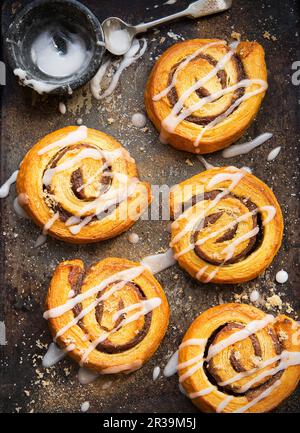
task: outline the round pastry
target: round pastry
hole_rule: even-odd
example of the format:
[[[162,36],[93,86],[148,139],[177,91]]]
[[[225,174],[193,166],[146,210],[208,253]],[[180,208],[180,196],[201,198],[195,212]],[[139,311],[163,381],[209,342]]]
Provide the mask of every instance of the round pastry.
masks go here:
[[[263,47],[256,42],[243,42],[227,45],[226,41],[215,39],[195,39],[177,43],[166,50],[156,63],[152,71],[146,87],[145,96],[145,102],[148,116],[160,132],[161,141],[170,144],[177,149],[197,153],[210,153],[228,146],[237,140],[250,125],[259,109],[267,88],[267,73]]]
[[[150,185],[139,181],[135,163],[126,150],[112,137],[99,131],[81,126],[79,127],[67,127],[56,131],[46,136],[33,146],[27,154],[21,164],[17,180],[18,202],[35,223],[42,227],[44,234],[48,233],[54,237],[72,243],[87,243],[100,241],[116,236],[131,227],[148,205],[151,200]]]
[[[178,370],[180,382],[187,394],[198,408],[205,412],[267,412],[275,408],[295,390],[300,378],[300,326],[293,320],[284,315],[280,315],[276,318],[252,306],[232,303],[217,306],[209,309],[203,313],[192,323],[185,336],[179,350],[179,359]]]
[[[140,264],[118,258],[107,258],[94,265],[86,271],[82,260],[65,261],[58,265],[52,278],[46,302],[46,311],[44,316],[49,322],[50,329],[55,341],[73,358],[81,365],[102,374],[107,374],[133,371],[139,369],[156,351],[165,334],[168,325],[169,315],[169,306],[165,295],[160,285],[148,269]]]
[[[183,268],[193,277],[202,282],[227,283],[238,283],[248,281],[255,278],[269,266],[281,245],[283,233],[283,220],[280,207],[273,193],[268,186],[244,169],[238,169],[234,167],[220,167],[207,170],[175,186],[170,194],[170,207],[171,217],[175,220],[171,226],[171,241],[170,245],[179,264]]]

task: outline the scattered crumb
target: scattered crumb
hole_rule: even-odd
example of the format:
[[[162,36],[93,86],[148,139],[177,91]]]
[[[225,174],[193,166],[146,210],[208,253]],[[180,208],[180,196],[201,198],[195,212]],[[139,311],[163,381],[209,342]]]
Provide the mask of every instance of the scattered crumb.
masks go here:
[[[281,298],[277,295],[273,295],[267,298],[267,300],[266,305],[265,303],[267,309],[270,309],[276,307],[280,309],[282,308],[282,302]]]
[[[189,159],[188,158],[185,162],[187,165],[192,166],[195,164]]]
[[[234,354],[234,356],[236,360],[240,360],[241,359],[241,355],[239,351],[235,351]]]
[[[282,341],[286,340],[288,339],[288,335],[282,330],[281,329],[278,333],[279,340]]]
[[[237,32],[233,31],[231,34],[231,38],[236,40],[239,41],[241,40],[241,34]]]

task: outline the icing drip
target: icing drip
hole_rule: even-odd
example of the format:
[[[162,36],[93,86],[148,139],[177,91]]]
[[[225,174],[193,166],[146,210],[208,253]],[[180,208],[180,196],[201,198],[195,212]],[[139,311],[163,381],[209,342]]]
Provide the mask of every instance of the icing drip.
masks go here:
[[[277,157],[281,150],[281,146],[277,146],[279,147],[274,148],[268,155],[267,159],[268,161],[272,161]]]
[[[161,367],[157,366],[155,368],[154,366],[153,373],[153,381],[156,381],[158,378],[160,374],[160,368]]]
[[[133,113],[131,120],[133,125],[138,128],[144,128],[146,126],[147,120],[146,116],[142,113],[135,113],[134,115]]]
[[[134,233],[132,233],[128,235],[128,241],[132,244],[137,244],[139,242],[139,238],[138,234]]]
[[[28,86],[34,89],[38,94],[48,93],[60,86],[60,84],[52,84],[34,79],[31,79],[27,78],[27,76],[26,71],[22,70],[21,68],[17,68],[13,70],[14,75],[18,76],[22,83],[26,86]]]
[[[14,199],[13,206],[15,212],[19,217],[28,219],[30,218],[23,208],[21,207],[20,202],[20,196],[19,196]]]
[[[165,367],[163,373],[165,377],[169,377],[174,375],[177,371],[178,363],[178,349],[177,351],[173,353]]]
[[[80,407],[81,412],[86,412],[88,411],[90,407],[90,403],[87,401],[83,402],[81,405],[81,409]]]
[[[168,249],[165,253],[147,256],[141,260],[141,264],[147,268],[148,269],[154,274],[155,274],[164,270],[172,266],[176,263],[176,261],[173,256],[173,253],[171,249]]]
[[[16,182],[17,177],[18,173],[18,170],[17,170],[13,172],[13,173],[9,178],[0,188],[0,198],[6,198],[9,194],[10,188],[12,184]]]
[[[213,168],[214,168],[214,166],[208,162],[206,160],[203,156],[197,155],[197,158],[202,164],[206,170]]]
[[[257,147],[261,145],[271,138],[274,135],[270,133],[265,133],[260,135],[256,138],[246,143],[241,144],[233,145],[228,148],[224,150],[223,149],[222,155],[224,158],[228,158],[245,154],[249,153],[251,151]]]
[[[61,360],[66,356],[67,352],[71,351],[75,349],[75,345],[74,344],[70,344],[66,349],[62,349],[58,347],[55,343],[51,343],[49,346],[47,351],[43,358],[42,363],[43,367],[48,368],[54,365]]]
[[[95,77],[91,80],[91,90],[94,97],[99,100],[107,97],[111,95],[117,86],[121,75],[123,71],[141,57],[142,57],[145,52],[147,47],[147,43],[145,39],[142,40],[143,44],[141,47],[140,40],[134,39],[131,47],[123,57],[123,58],[112,78],[112,79],[107,89],[101,94],[101,83],[103,79],[107,69],[111,65],[111,60],[109,60],[101,66]]]
[[[83,367],[80,367],[78,371],[78,378],[79,382],[81,385],[85,385],[91,383],[97,379],[99,375],[99,374],[93,371]]]
[[[288,274],[286,271],[282,270],[279,270],[281,271],[277,272],[276,277],[275,277],[277,282],[281,284],[283,284],[288,281]]]
[[[47,235],[48,231],[59,218],[59,212],[56,212],[53,216],[53,217],[49,219],[47,223],[45,224],[43,228],[42,233],[37,239],[34,245],[34,248],[37,248],[41,246],[45,243],[47,239]]]
[[[59,102],[59,111],[61,114],[65,114],[67,110],[66,106],[63,102]]]

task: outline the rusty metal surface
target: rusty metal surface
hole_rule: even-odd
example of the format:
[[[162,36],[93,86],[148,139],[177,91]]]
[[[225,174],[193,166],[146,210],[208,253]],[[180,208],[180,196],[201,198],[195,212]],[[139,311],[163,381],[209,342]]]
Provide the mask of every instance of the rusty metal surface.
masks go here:
[[[257,118],[241,141],[267,131],[275,134],[271,140],[248,155],[232,158],[229,162],[240,167],[244,165],[252,168],[254,173],[271,186],[283,208],[285,223],[285,234],[282,248],[270,268],[256,280],[239,286],[220,287],[197,283],[176,266],[161,273],[157,277],[164,288],[170,303],[172,314],[167,336],[154,356],[142,369],[133,374],[116,377],[103,377],[89,385],[81,386],[76,377],[78,366],[68,358],[46,371],[41,368],[41,358],[47,345],[51,340],[46,321],[42,318],[43,307],[49,281],[56,265],[63,259],[82,258],[88,265],[107,256],[115,256],[138,259],[167,247],[169,240],[166,221],[140,221],[129,231],[138,233],[142,241],[135,245],[128,243],[126,233],[112,240],[94,245],[78,246],[65,244],[49,238],[47,244],[38,249],[32,248],[40,230],[31,222],[17,217],[13,210],[14,188],[8,198],[0,201],[1,211],[0,245],[1,251],[0,286],[0,321],[5,321],[7,344],[0,347],[0,412],[30,411],[51,412],[78,412],[83,401],[89,400],[92,412],[196,412],[191,402],[179,392],[177,377],[152,381],[152,370],[157,365],[164,366],[169,356],[176,348],[192,320],[201,312],[213,305],[234,300],[234,295],[246,295],[258,287],[266,299],[274,290],[283,300],[283,311],[288,310],[293,318],[300,307],[299,267],[299,228],[297,194],[298,186],[299,102],[299,89],[291,83],[292,63],[300,57],[298,29],[299,13],[296,8],[296,0],[287,2],[252,0],[236,0],[231,10],[225,13],[196,21],[186,20],[161,27],[159,33],[152,32],[147,35],[149,46],[144,58],[125,71],[112,99],[101,102],[93,100],[87,89],[80,90],[67,100],[68,112],[62,116],[58,111],[58,98],[40,97],[19,86],[11,71],[7,71],[7,84],[2,90],[1,167],[0,184],[15,170],[29,148],[42,136],[65,125],[73,124],[80,116],[87,126],[97,128],[115,136],[131,153],[137,162],[141,178],[155,184],[174,184],[203,170],[199,161],[192,155],[177,151],[159,142],[157,133],[148,121],[149,132],[144,132],[133,127],[129,119],[134,112],[143,110],[143,92],[147,78],[156,57],[176,41],[166,33],[171,29],[185,38],[202,37],[218,37],[228,39],[234,29],[246,39],[259,41],[265,47],[270,87]],[[173,6],[162,6],[163,1],[155,0],[102,0],[83,1],[101,20],[113,14],[133,23],[160,16],[164,13],[177,10],[188,1],[180,0]],[[16,10],[28,1],[5,1],[3,8],[3,35]],[[299,412],[299,386],[298,391],[278,408],[277,412]],[[289,271],[289,282],[281,287],[275,281],[275,274],[281,267]],[[279,145],[283,148],[278,157],[271,163],[265,162],[269,151]],[[207,158],[213,165],[227,164],[217,152]]]

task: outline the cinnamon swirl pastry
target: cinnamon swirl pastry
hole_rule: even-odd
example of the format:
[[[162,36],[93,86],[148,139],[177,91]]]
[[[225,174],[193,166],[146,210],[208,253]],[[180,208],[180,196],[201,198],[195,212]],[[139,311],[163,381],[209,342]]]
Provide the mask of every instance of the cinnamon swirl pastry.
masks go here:
[[[267,88],[267,73],[263,48],[257,42],[243,42],[227,45],[226,41],[215,39],[195,39],[178,43],[172,46],[159,58],[152,71],[146,87],[145,96],[146,109],[151,120],[160,132],[162,141],[171,144],[174,148],[195,153],[209,153],[227,147],[238,139],[250,125],[259,109]]]
[[[172,239],[170,245],[179,264],[193,277],[203,282],[226,283],[238,283],[247,281],[255,278],[269,266],[281,245],[283,232],[283,220],[280,207],[273,193],[268,186],[244,169],[238,169],[234,167],[209,169],[181,183],[173,188],[170,195],[170,203],[171,217],[175,220],[171,226],[171,235]]]
[[[80,126],[63,128],[48,135],[35,144],[27,154],[21,164],[17,180],[17,187],[19,203],[36,224],[43,228],[44,235],[48,233],[56,238],[73,243],[86,243],[95,242],[111,238],[125,231],[134,224],[151,200],[150,186],[146,183],[139,181],[136,166],[129,154],[115,139],[99,131]]]
[[[86,270],[81,260],[66,261],[59,264],[54,273],[47,296],[45,317],[49,322],[50,329],[55,341],[73,358],[80,364],[102,374],[107,374],[133,371],[141,367],[156,351],[167,329],[169,317],[169,306],[165,295],[159,283],[145,266],[121,258],[107,258],[94,265]]]
[[[252,306],[232,303],[224,304],[211,308],[200,315],[192,324],[188,330],[179,349],[179,362],[178,367],[179,379],[188,396],[197,407],[205,412],[268,412],[275,408],[295,390],[300,378],[300,326],[292,319],[284,315],[280,315],[276,318]]]

